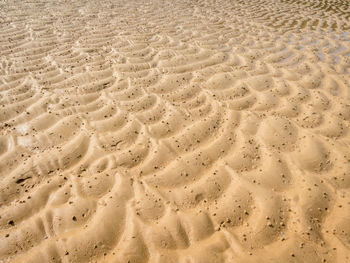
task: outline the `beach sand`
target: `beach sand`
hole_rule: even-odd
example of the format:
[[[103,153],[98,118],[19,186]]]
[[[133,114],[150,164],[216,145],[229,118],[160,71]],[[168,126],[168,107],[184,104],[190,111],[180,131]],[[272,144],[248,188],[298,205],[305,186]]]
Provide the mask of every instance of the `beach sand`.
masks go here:
[[[0,262],[38,263],[43,262],[170,262],[203,263],[226,262],[350,262],[350,2],[345,0],[321,0],[189,1],[63,0],[5,0],[0,2]]]

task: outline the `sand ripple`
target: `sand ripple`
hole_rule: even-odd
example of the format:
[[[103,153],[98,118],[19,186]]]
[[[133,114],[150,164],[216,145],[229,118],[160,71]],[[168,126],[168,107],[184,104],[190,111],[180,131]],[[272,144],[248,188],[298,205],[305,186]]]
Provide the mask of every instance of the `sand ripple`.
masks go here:
[[[6,0],[0,4],[0,262],[305,262],[350,262],[350,172],[349,129],[350,6],[347,0],[301,1],[297,0],[217,1],[94,1],[86,0],[62,1],[20,1]]]

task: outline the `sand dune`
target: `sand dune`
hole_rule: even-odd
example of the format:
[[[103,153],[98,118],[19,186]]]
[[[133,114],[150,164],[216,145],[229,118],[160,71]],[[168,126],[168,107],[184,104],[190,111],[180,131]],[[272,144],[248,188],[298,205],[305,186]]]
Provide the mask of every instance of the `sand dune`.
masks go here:
[[[0,2],[0,262],[199,262],[350,262],[350,138],[349,131],[350,109],[350,3],[345,0],[331,0],[181,1],[129,1],[125,0],[21,1],[8,0]]]

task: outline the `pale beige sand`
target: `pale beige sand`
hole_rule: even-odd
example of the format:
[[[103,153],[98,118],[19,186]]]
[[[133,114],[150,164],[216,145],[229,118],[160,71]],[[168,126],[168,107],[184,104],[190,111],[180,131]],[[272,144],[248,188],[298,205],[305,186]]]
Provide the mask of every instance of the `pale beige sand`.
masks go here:
[[[83,0],[66,1],[54,0],[36,1],[2,0],[0,7],[0,262],[184,262],[188,263],[239,262],[350,262],[350,138],[349,131],[350,109],[350,15],[349,0],[331,0],[296,1],[292,0],[173,1]]]

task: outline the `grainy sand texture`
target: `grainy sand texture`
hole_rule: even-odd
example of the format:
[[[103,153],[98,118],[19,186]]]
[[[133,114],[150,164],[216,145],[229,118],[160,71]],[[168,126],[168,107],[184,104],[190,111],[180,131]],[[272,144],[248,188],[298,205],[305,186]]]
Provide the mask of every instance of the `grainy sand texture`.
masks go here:
[[[350,2],[346,0],[112,0],[0,0],[0,262],[45,263],[49,262],[150,263],[227,263],[350,262]]]

